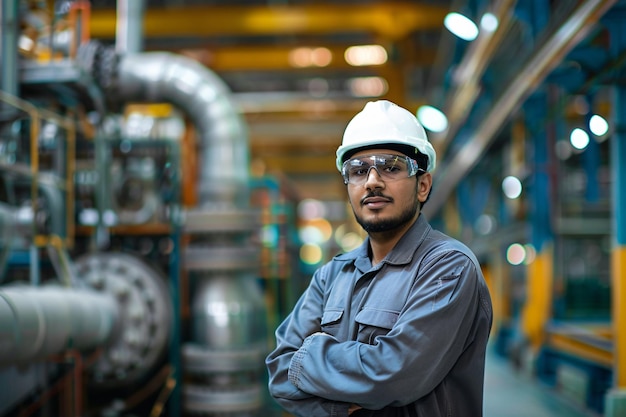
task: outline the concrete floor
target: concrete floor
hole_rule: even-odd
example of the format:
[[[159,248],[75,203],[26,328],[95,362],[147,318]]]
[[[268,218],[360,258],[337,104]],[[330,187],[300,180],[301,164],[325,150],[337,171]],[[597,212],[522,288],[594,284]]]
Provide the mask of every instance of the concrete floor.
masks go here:
[[[555,393],[553,389],[544,385],[538,380],[516,371],[509,361],[489,351],[487,358],[485,381],[484,412],[484,417],[598,417],[597,414],[582,410],[571,401],[567,401],[562,395]]]

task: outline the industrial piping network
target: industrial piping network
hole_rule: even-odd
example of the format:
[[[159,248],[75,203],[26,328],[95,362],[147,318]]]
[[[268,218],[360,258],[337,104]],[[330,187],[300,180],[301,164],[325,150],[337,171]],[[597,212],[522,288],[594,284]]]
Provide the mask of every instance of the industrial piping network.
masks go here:
[[[198,155],[200,171],[198,186],[199,206],[185,213],[184,230],[194,238],[183,256],[183,263],[192,276],[197,289],[193,304],[192,341],[185,348],[186,369],[195,382],[185,390],[185,406],[187,410],[211,415],[215,413],[245,413],[260,407],[261,391],[256,375],[260,368],[265,347],[264,308],[263,297],[253,281],[258,263],[258,249],[249,243],[249,236],[258,229],[257,215],[249,209],[247,132],[243,121],[230,99],[228,89],[218,77],[195,61],[169,53],[139,53],[117,54],[93,41],[81,45],[72,65],[90,73],[109,103],[119,107],[128,102],[169,102],[183,110],[191,119],[200,135]],[[106,348],[96,374],[100,382],[122,384],[143,374],[147,369],[134,370],[133,360],[138,357],[143,369],[153,366],[166,348],[172,324],[172,305],[162,277],[146,264],[129,255],[95,253],[78,260],[74,267],[76,280],[68,287],[4,285],[0,289],[0,367],[37,361],[72,348],[82,351],[100,347]],[[4,91],[17,73],[17,49],[10,44],[18,39],[13,32],[20,17],[16,2],[7,1],[2,4],[2,84]],[[16,86],[10,86],[11,94],[20,95]],[[146,337],[148,346],[140,342]]]

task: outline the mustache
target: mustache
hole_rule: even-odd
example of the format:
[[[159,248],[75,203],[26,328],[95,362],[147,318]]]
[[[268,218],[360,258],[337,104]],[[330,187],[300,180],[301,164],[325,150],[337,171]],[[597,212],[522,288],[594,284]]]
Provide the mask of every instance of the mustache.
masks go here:
[[[393,201],[393,198],[390,197],[385,195],[379,190],[374,190],[372,191],[371,191],[360,200],[361,205],[363,205],[366,199],[375,197],[379,197],[384,198],[390,201]]]

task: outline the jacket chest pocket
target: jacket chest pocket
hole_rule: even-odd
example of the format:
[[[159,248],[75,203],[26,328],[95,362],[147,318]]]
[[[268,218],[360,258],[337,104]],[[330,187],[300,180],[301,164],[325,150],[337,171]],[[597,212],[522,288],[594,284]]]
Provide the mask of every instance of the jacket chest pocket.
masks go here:
[[[321,324],[321,328],[323,332],[331,335],[337,338],[340,325],[341,319],[343,315],[343,310],[336,310],[332,309],[330,310],[325,310],[322,317]]]
[[[385,336],[393,327],[398,319],[399,313],[386,310],[379,310],[370,308],[366,308],[357,313],[355,320],[358,325],[358,331],[357,340],[360,342],[370,344],[375,344],[375,338],[379,336]]]

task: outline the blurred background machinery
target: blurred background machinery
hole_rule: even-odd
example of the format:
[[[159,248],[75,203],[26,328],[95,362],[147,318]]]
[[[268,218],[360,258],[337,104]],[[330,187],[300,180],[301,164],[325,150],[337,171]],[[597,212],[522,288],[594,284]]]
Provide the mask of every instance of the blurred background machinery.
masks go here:
[[[203,415],[258,415],[263,405],[262,368],[267,346],[266,307],[258,280],[260,256],[256,237],[261,224],[258,211],[250,208],[248,138],[245,124],[231,100],[227,86],[214,73],[188,58],[165,52],[151,54],[129,49],[137,40],[120,25],[119,41],[115,47],[89,40],[90,2],[81,1],[40,2],[10,1],[2,2],[2,108],[3,273],[1,293],[2,385],[12,387],[0,394],[0,415],[76,415],[160,415],[168,402],[171,416],[186,412]],[[121,10],[143,5],[139,2],[120,2]],[[189,185],[181,184],[184,169]]]
[[[626,3],[615,0],[554,1],[510,0],[373,2],[369,1],[292,2],[169,0],[2,0],[0,17],[0,355],[0,416],[174,416],[269,417],[281,412],[266,395],[263,359],[273,340],[273,330],[290,309],[314,270],[337,252],[352,249],[365,238],[346,205],[344,188],[334,166],[334,154],[347,120],[369,100],[385,97],[417,112],[441,160],[425,213],[435,226],[467,243],[478,255],[490,286],[496,313],[492,341],[494,352],[588,412],[613,417],[626,413],[626,286],[622,283],[626,272],[626,172],[624,67]],[[456,31],[465,17],[475,30],[473,35]]]

